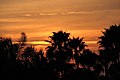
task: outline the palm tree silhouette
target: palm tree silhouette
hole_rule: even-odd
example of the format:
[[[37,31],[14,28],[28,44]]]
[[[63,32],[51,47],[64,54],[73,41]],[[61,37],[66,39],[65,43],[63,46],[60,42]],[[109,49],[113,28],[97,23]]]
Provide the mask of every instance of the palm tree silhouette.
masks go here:
[[[64,52],[64,50],[66,46],[66,45],[68,42],[69,37],[70,33],[68,33],[61,31],[57,31],[59,32],[53,32],[53,36],[49,36],[51,39],[51,41],[46,40],[46,41],[51,43],[51,46],[48,46],[47,49],[47,54],[49,58],[51,56],[50,54],[53,54],[55,55],[51,55],[53,56],[54,56],[54,58],[58,56],[56,55],[59,55],[59,51],[60,52]],[[63,55],[59,56],[60,57],[63,57],[61,56]],[[49,51],[50,53],[49,55]],[[61,54],[62,54],[63,53],[61,53]],[[59,58],[57,58],[57,59],[58,59]]]
[[[52,69],[56,70],[59,76],[59,77],[63,77],[64,72],[65,68],[65,67],[69,61],[72,56],[72,51],[73,50],[69,49],[68,45],[69,37],[70,33],[68,33],[61,31],[57,31],[59,32],[53,32],[53,35],[51,36],[49,36],[51,40],[50,41],[46,40],[46,41],[52,43],[50,44],[52,45],[47,47],[47,51],[46,55],[48,58],[50,62],[50,64],[53,64],[52,68],[53,66],[54,68]]]
[[[80,63],[84,68],[92,70],[91,69],[92,67],[93,69],[96,64],[98,57],[97,59],[98,55],[97,57],[96,53],[94,53],[88,49],[85,49],[81,55],[80,56]]]
[[[101,62],[105,70],[104,69],[105,75],[106,77],[110,77],[111,75],[110,76],[108,71],[111,65],[114,64],[120,64],[120,40],[119,36],[116,36],[120,34],[120,25],[115,25],[117,24],[110,26],[110,28],[109,29],[105,29],[105,31],[102,31],[103,35],[104,36],[99,37],[100,41],[97,42],[100,44],[99,50],[100,54]]]
[[[15,79],[16,73],[15,75],[15,70],[14,65],[15,67],[16,57],[17,47],[16,46],[12,44],[12,42],[11,38],[2,38],[1,36],[0,41],[0,66],[1,64],[0,69],[0,75],[1,73],[0,78],[3,77],[4,79],[8,79],[9,76],[9,78],[14,79]],[[7,75],[8,77],[6,77]]]
[[[37,52],[35,48],[31,45],[25,45],[27,40],[27,37],[25,33],[21,33],[21,37],[19,40],[19,44],[13,44],[11,38],[4,38],[0,37],[0,79],[4,78],[5,79],[24,79],[36,79],[55,80],[104,80],[120,80],[120,40],[119,36],[120,32],[120,25],[112,25],[112,26],[104,31],[102,31],[103,35],[104,36],[99,37],[98,45],[99,44],[100,45],[99,50],[99,55],[98,55],[90,50],[91,49],[86,49],[86,45],[87,46],[83,40],[84,39],[79,37],[75,38],[70,38],[70,33],[65,32],[63,31],[53,32],[53,36],[49,36],[50,40],[45,40],[51,44],[51,45],[46,48],[46,56],[42,49],[41,50]],[[76,61],[72,63],[71,60],[72,60]],[[102,72],[106,73],[105,74],[104,76]]]
[[[83,38],[78,38],[80,37],[74,38],[73,36],[73,39],[69,39],[69,44],[68,42],[69,47],[73,50],[74,57],[77,67],[79,67],[79,57],[81,54],[81,53],[85,48],[85,46],[88,46],[84,43],[86,42],[83,42]]]
[[[20,59],[22,61],[23,65],[27,67],[27,68],[31,68],[33,63],[33,59],[36,53],[35,49],[33,49],[35,48],[31,46],[27,46],[24,50],[24,51],[19,53],[20,55],[18,59]]]

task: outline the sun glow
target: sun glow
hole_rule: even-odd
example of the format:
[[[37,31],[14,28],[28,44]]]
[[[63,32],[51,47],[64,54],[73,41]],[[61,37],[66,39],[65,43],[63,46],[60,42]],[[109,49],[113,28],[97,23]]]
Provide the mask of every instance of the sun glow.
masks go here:
[[[39,45],[49,45],[51,43],[44,41],[32,41],[30,42],[26,42],[26,44]],[[86,44],[97,44],[97,41],[85,41]],[[20,43],[18,42],[12,42],[15,43]]]
[[[49,42],[41,41],[33,41],[31,42],[27,42],[27,44],[40,45],[46,45],[51,44]],[[86,44],[96,44],[98,42],[96,41],[85,41]]]
[[[50,43],[43,41],[34,41],[32,42],[26,42],[29,44],[41,45],[48,45]]]
[[[25,42],[26,44],[37,45],[48,45],[50,43],[43,41],[32,41],[30,42]],[[12,42],[15,43],[20,43],[18,42]]]
[[[97,41],[85,41],[86,44],[97,44]]]

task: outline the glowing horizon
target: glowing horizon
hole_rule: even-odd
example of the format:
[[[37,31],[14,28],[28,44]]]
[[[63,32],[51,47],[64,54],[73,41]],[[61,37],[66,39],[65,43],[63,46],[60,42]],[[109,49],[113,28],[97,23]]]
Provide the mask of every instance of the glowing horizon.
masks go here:
[[[28,44],[39,45],[43,45],[41,44],[46,45],[50,44],[51,43],[44,41],[28,41],[24,43]],[[87,44],[96,44],[98,42],[96,41],[83,41]],[[15,43],[20,43],[18,42],[12,42]]]
[[[35,47],[35,50],[36,48],[39,52],[40,49],[45,50],[46,47],[50,45],[50,43],[45,41],[30,41],[26,42],[27,45],[31,45]],[[97,41],[84,41],[87,46],[88,44],[88,47],[87,48],[95,52],[97,52],[98,48],[98,46]],[[18,42],[13,42],[13,44],[16,43],[20,43]],[[93,47],[93,45],[94,45],[94,46]]]
[[[70,37],[84,37],[85,42],[86,41],[98,41],[98,37],[102,35],[101,31],[105,28],[107,28],[111,25],[116,24],[120,24],[120,0],[105,0],[103,1],[97,0],[54,0],[0,0],[0,36],[6,37],[10,37],[14,40],[12,41],[16,41],[19,39],[20,35],[21,32],[25,32],[28,38],[28,41],[39,41],[48,40],[48,37],[52,35],[52,32],[56,32],[60,30],[66,31],[66,32],[70,33]],[[38,44],[40,43],[34,42],[34,44]],[[96,44],[90,42],[89,45],[92,44]],[[93,45],[92,45],[93,47],[95,46]]]

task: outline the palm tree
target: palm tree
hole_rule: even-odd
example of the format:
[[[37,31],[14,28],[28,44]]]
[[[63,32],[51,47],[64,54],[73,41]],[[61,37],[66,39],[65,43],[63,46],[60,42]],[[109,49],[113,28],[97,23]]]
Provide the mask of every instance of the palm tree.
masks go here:
[[[69,61],[72,56],[72,50],[68,48],[70,47],[68,47],[69,37],[70,33],[68,33],[61,31],[57,31],[59,32],[53,32],[53,35],[48,37],[50,38],[50,41],[48,40],[45,41],[52,43],[50,44],[52,45],[47,47],[47,51],[46,55],[48,59],[50,65],[51,63],[52,66],[50,67],[53,67],[53,71],[54,70],[59,74],[59,78],[63,76],[64,74],[65,67]]]
[[[120,25],[114,25],[110,26],[110,28],[104,30],[106,31],[102,31],[103,34],[104,35],[98,38],[100,39],[98,43],[99,43],[100,46],[99,49],[101,59],[101,63],[102,63],[105,70],[105,74],[108,78],[108,74],[109,66],[110,68],[111,64],[115,64],[120,63],[120,36],[119,38],[120,30]]]
[[[24,66],[28,68],[32,67],[33,63],[34,55],[35,57],[36,52],[33,46],[26,46],[28,47],[24,48],[23,52],[19,53],[21,55],[17,57],[19,58],[17,59],[20,59]]]
[[[16,51],[18,51],[14,49],[16,49],[14,45],[13,46],[11,38],[2,38],[1,36],[0,41],[0,66],[1,64],[0,68],[0,72],[2,72],[2,74],[0,74],[4,76],[1,76],[0,77],[3,77],[8,78],[5,76],[10,76],[8,77],[12,79],[15,78],[15,72],[14,74],[15,69],[14,66],[15,68],[16,56]]]
[[[47,59],[45,58],[43,50],[39,50],[41,51],[36,52],[34,55],[32,60],[34,65],[39,69],[42,68],[40,69],[44,68],[44,65],[45,67],[47,63]]]
[[[50,57],[54,56],[54,59],[58,59],[57,57],[60,53],[61,55],[60,57],[59,55],[59,60],[61,56],[61,58],[65,55],[62,53],[65,53],[65,50],[64,50],[66,46],[66,45],[68,42],[69,37],[70,33],[68,33],[61,31],[57,31],[59,32],[53,32],[53,35],[51,36],[49,36],[51,40],[50,41],[46,40],[46,41],[51,43],[51,46],[48,46],[47,49],[47,57],[48,57],[52,56]],[[63,55],[62,56],[62,54],[63,54]],[[63,59],[62,58],[62,60],[63,60]]]
[[[85,46],[88,46],[84,43],[86,42],[83,42],[83,38],[78,38],[80,37],[74,38],[73,36],[73,39],[69,39],[69,44],[68,42],[69,47],[73,50],[74,57],[77,67],[79,67],[79,57],[84,49],[85,49]]]
[[[94,68],[95,64],[96,65],[98,57],[96,53],[94,53],[88,49],[85,49],[81,55],[80,56],[80,63],[84,68],[92,70],[90,69]]]

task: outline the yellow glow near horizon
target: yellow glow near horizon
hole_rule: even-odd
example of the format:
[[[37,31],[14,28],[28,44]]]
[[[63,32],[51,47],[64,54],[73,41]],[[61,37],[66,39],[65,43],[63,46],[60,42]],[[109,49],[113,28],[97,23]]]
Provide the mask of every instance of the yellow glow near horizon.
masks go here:
[[[69,33],[70,31],[70,37],[84,37],[84,39],[89,45],[94,43],[95,44],[97,40],[97,36],[98,37],[102,35],[101,30],[108,27],[111,25],[116,24],[120,24],[120,0],[109,0],[111,1],[105,0],[1,0],[0,3],[0,36],[6,37],[7,36],[12,38],[14,40],[12,41],[17,41],[18,38],[19,40],[20,34],[21,32],[25,32],[28,38],[28,40],[31,44],[40,45],[38,44],[43,44],[48,45],[48,43],[43,41],[44,40],[48,40],[48,37],[51,36],[52,32],[56,32],[60,30],[61,30],[65,31]],[[39,40],[41,41],[39,42],[35,42]]]
[[[49,45],[51,43],[44,41],[32,41],[30,42],[26,42],[26,44],[39,45]],[[97,41],[83,41],[87,44],[97,44]],[[15,43],[20,43],[18,42],[12,42]]]
[[[29,44],[34,44],[38,45],[43,44],[44,45],[51,44],[49,42],[41,41],[35,41],[31,42],[26,42]],[[96,41],[85,41],[86,44],[96,44],[98,42]]]
[[[26,44],[37,45],[48,45],[50,43],[43,41],[32,41],[30,42],[25,42]],[[18,42],[12,42],[15,43],[20,43]]]
[[[41,45],[48,45],[50,43],[43,41],[34,41],[32,42],[26,42],[29,44]]]

